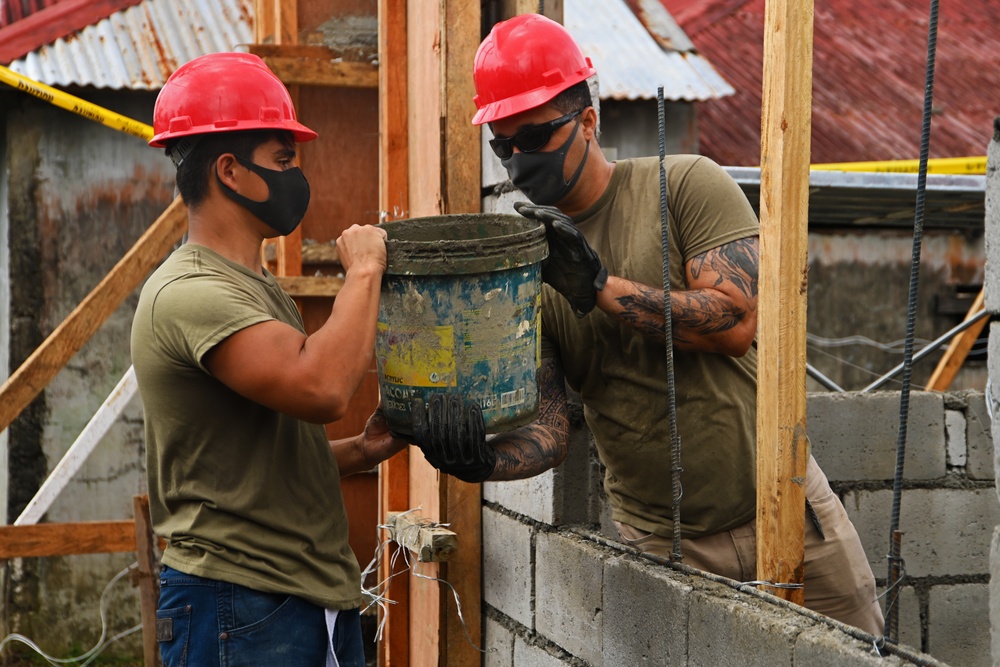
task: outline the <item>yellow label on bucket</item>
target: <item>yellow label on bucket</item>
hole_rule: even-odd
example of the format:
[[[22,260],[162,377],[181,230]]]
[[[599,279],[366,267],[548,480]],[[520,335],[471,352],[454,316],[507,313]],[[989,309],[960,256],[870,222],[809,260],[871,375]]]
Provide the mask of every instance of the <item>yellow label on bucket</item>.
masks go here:
[[[383,350],[382,372],[384,380],[391,383],[416,387],[447,387],[456,385],[454,350],[454,328],[450,326],[412,327],[402,328],[394,325],[391,329],[386,323],[378,322],[379,335],[385,337],[387,344]]]

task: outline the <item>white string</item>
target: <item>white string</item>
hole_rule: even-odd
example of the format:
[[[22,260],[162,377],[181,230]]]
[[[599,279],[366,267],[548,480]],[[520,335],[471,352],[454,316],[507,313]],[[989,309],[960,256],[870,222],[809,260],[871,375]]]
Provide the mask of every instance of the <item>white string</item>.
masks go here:
[[[8,643],[15,642],[25,644],[34,651],[51,665],[58,665],[76,663],[85,660],[80,667],[88,666],[110,644],[141,629],[141,624],[128,629],[117,634],[105,641],[107,634],[106,599],[111,587],[131,570],[138,567],[138,563],[132,563],[113,577],[103,590],[100,601],[99,610],[102,628],[100,637],[96,645],[90,650],[79,656],[64,659],[56,658],[45,653],[40,647],[27,637],[18,633],[11,633],[0,642],[0,652]]]
[[[365,587],[364,583],[370,575],[377,571],[385,550],[392,541],[391,536],[394,526],[386,524],[378,524],[377,531],[385,531],[386,537],[378,536],[378,543],[373,557],[362,573],[362,592],[370,601],[362,612],[363,613],[376,604],[379,608],[381,615],[375,638],[376,642],[381,641],[390,605],[398,603],[388,597],[389,587],[392,579],[408,571],[415,577],[444,584],[450,589],[454,598],[458,617],[467,640],[471,646],[481,653],[488,652],[473,641],[463,614],[459,594],[451,583],[443,579],[418,572],[415,566],[420,561],[410,561],[409,549],[400,544],[390,559],[388,576],[371,587]],[[450,524],[423,520],[416,524],[407,525],[402,531],[397,530],[397,543],[405,531],[423,528],[449,527]],[[396,565],[401,555],[406,567],[396,572]],[[421,510],[421,506],[396,514],[397,517]]]

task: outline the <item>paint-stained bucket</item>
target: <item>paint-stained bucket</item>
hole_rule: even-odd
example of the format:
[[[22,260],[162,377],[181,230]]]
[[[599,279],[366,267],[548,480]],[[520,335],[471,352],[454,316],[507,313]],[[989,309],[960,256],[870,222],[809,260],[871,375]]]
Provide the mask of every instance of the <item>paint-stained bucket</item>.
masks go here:
[[[540,361],[540,315],[541,263],[548,253],[543,225],[516,215],[486,214],[461,214],[409,219],[379,224],[387,233],[387,270],[382,285],[376,344],[376,357],[383,410],[393,432],[411,436],[411,399],[421,396],[426,402],[434,393],[457,393],[480,404],[488,433],[497,433],[532,422],[538,413],[538,395],[536,376]]]

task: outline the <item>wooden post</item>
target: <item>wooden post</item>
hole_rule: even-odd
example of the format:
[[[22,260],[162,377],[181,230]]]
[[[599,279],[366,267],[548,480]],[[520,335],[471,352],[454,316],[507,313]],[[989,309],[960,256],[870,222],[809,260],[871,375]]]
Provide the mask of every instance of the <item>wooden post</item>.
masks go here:
[[[161,663],[156,627],[156,614],[159,592],[159,570],[154,550],[155,543],[150,519],[148,495],[138,495],[133,497],[133,504],[135,523],[135,545],[138,563],[137,577],[139,590],[143,653],[145,667],[159,667]]]
[[[408,190],[409,171],[407,65],[408,59],[407,0],[378,0],[379,80],[379,208],[381,221],[405,218],[409,215]],[[378,667],[408,667],[410,663],[410,575],[405,573],[395,577],[389,586],[388,595],[396,604],[391,605],[385,618],[383,641],[378,644]],[[404,450],[379,466],[379,517],[384,524],[390,512],[401,512],[410,509],[410,453]],[[391,563],[399,546],[391,544],[379,565],[379,581],[386,581],[392,574]]]
[[[84,299],[10,377],[0,388],[0,431],[5,430],[27,405],[37,396],[125,299],[147,276],[180,239],[187,228],[186,208],[178,197],[137,241],[125,255]]]
[[[757,451],[757,576],[760,580],[786,584],[802,584],[804,579],[805,479],[810,447],[806,432],[805,352],[806,346],[808,181],[810,151],[813,20],[813,0],[770,0],[766,3],[763,66],[760,217],[761,227],[759,293]],[[771,593],[802,605],[805,591],[798,589],[766,589]]]

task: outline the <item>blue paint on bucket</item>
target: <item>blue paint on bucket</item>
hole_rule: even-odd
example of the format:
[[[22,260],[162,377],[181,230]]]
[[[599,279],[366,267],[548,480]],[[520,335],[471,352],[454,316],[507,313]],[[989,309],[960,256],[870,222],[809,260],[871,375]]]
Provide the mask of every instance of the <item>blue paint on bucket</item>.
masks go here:
[[[544,226],[516,215],[469,214],[438,216],[382,223],[388,234],[387,246],[388,264],[382,287],[376,343],[376,357],[383,410],[393,432],[411,436],[411,400],[418,396],[426,400],[436,393],[457,393],[480,404],[488,433],[497,433],[532,422],[538,413],[537,371],[540,363],[540,318],[541,262],[547,254]]]

